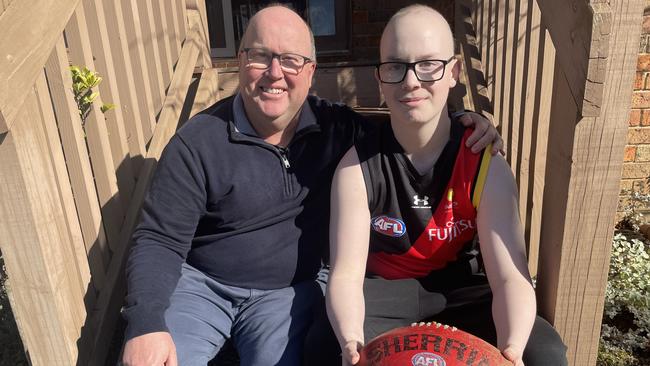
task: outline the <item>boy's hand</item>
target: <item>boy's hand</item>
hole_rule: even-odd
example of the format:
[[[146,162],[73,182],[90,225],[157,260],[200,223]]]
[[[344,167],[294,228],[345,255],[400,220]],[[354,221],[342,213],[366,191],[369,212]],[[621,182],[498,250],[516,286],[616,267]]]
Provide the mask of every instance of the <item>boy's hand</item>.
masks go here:
[[[348,366],[355,365],[359,362],[360,358],[359,352],[364,345],[360,342],[352,340],[347,342],[342,348],[342,366]]]
[[[505,358],[512,362],[514,366],[524,366],[524,363],[522,359],[522,350],[521,350],[517,347],[513,345],[508,345],[502,352]]]

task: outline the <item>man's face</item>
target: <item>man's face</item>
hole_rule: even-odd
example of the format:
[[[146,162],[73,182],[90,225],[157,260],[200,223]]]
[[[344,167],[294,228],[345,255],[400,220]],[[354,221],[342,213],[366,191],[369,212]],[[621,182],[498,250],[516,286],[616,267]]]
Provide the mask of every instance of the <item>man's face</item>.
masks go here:
[[[407,14],[388,27],[381,41],[381,61],[415,62],[429,59],[448,60],[453,54],[453,44],[448,31],[444,31],[443,24],[431,20],[431,14],[427,12]],[[420,123],[425,123],[437,118],[445,107],[450,89],[456,85],[455,75],[457,67],[455,59],[446,65],[442,79],[433,82],[419,81],[412,69],[408,70],[402,82],[394,84],[380,83],[380,87],[393,117],[401,121],[408,121]]]
[[[294,118],[304,102],[310,88],[315,67],[315,63],[307,63],[296,76],[283,71],[278,58],[273,59],[269,68],[265,70],[251,67],[248,63],[246,52],[240,52],[239,57],[240,68],[239,75],[241,94],[248,117],[255,124],[270,122],[277,122],[282,129]],[[272,7],[262,11],[254,18],[256,23],[251,25],[247,35],[243,41],[246,48],[260,48],[276,54],[291,53],[312,58],[312,47],[307,27],[296,14],[286,9],[279,7]]]

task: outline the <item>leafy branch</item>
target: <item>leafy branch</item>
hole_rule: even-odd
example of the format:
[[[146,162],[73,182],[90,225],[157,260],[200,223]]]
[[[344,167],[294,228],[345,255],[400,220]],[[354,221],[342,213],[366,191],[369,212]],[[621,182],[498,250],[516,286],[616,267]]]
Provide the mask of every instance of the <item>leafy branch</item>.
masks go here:
[[[97,99],[100,93],[92,90],[102,82],[102,79],[97,72],[94,72],[85,67],[81,68],[77,66],[70,66],[70,69],[72,77],[72,87],[75,101],[77,105],[82,123],[84,126],[93,102]],[[107,103],[100,107],[101,112],[104,113],[115,108],[115,104]]]

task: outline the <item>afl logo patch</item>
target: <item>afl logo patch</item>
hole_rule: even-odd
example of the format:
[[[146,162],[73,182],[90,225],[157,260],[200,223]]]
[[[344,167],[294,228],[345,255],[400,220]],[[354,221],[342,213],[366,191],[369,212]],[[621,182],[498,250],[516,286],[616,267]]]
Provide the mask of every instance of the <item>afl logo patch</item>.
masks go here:
[[[406,231],[404,222],[401,220],[382,215],[374,218],[371,221],[371,225],[373,229],[377,232],[388,236],[395,237],[399,237],[403,236]]]
[[[441,356],[428,352],[423,352],[415,355],[411,358],[411,362],[413,366],[445,366],[446,364],[445,360]]]

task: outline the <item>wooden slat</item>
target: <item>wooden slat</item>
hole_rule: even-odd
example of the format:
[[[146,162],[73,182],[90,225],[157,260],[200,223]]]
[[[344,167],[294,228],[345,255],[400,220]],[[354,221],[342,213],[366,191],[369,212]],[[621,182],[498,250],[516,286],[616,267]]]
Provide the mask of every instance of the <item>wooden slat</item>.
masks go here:
[[[507,46],[505,43],[507,39],[507,27],[506,18],[508,14],[507,3],[510,0],[496,0],[493,10],[495,17],[494,40],[494,45],[493,49],[494,53],[493,80],[494,84],[492,98],[494,109],[494,122],[499,127],[499,131],[503,137],[506,148],[509,140],[508,130],[508,126],[506,122],[503,118],[503,87],[505,75],[505,57],[507,53]]]
[[[170,29],[167,28],[167,18],[163,4],[159,1],[147,1],[147,4],[152,6],[151,11],[155,33],[154,40],[159,51],[161,66],[163,86],[165,91],[171,79],[171,75],[173,71],[173,62],[170,51],[170,41],[169,36]]]
[[[160,110],[165,94],[165,87],[163,78],[160,53],[155,41],[155,26],[153,20],[153,15],[151,2],[147,0],[137,0],[137,9],[139,13],[140,24],[142,28],[143,43],[146,57],[145,59],[148,64],[149,77],[151,84],[151,88],[154,106],[154,113],[157,115]]]
[[[125,212],[120,199],[115,167],[110,146],[109,137],[103,115],[99,109],[101,102],[101,94],[92,105],[84,127],[100,205],[106,234],[110,248],[114,250],[119,237],[119,229],[122,223]],[[92,70],[95,68],[86,26],[86,19],[83,6],[79,6],[66,27],[66,37],[69,48],[69,56],[72,64],[85,66]]]
[[[217,68],[212,68],[208,69],[204,69],[201,74],[197,92],[193,102],[190,114],[190,117],[212,105],[220,99],[219,90],[219,74]]]
[[[58,128],[66,159],[66,163],[78,213],[91,273],[93,285],[99,291],[103,285],[109,260],[107,239],[105,234],[91,166],[80,117],[71,92],[72,84],[68,68],[67,53],[62,36],[56,46],[45,67],[53,105],[58,122]]]
[[[531,273],[537,274],[540,263],[540,252],[542,244],[542,237],[544,228],[551,228],[552,224],[548,223],[549,217],[545,216],[545,203],[546,177],[550,174],[558,174],[554,167],[548,164],[549,159],[548,146],[552,146],[549,142],[550,127],[553,120],[551,106],[553,106],[555,73],[560,73],[556,60],[556,51],[548,31],[541,20],[541,14],[539,14],[539,7],[535,4],[533,17],[539,22],[538,71],[536,75],[539,90],[535,91],[535,100],[532,115],[536,122],[536,136],[532,141],[534,145],[534,169],[534,177],[532,197],[532,210],[530,214],[530,221],[528,242],[529,246],[529,262]],[[569,113],[573,108],[569,105]]]
[[[0,59],[0,121],[0,135],[9,130],[22,102],[28,93],[29,86],[33,85],[56,42],[69,19],[80,0],[20,0],[4,4],[9,5],[0,16],[0,43],[3,55]]]
[[[506,159],[512,168],[516,165],[513,161],[512,150],[516,145],[517,137],[513,120],[511,99],[512,93],[513,83],[515,79],[514,72],[513,52],[515,51],[515,37],[517,18],[515,11],[516,7],[516,0],[505,0],[503,10],[503,20],[504,24],[503,29],[504,33],[503,38],[503,63],[499,80],[501,84],[500,94],[495,97],[499,99],[498,107],[495,104],[495,114],[496,108],[500,109],[500,122],[502,134],[505,141],[506,155]]]
[[[171,137],[175,133],[183,103],[185,99],[202,44],[198,26],[197,15],[187,14],[193,27],[190,34],[194,36],[184,43],[178,65],[174,73],[170,87],[153,137],[141,172],[138,178],[136,188],[121,234],[120,241],[125,244],[119,246],[110,265],[107,282],[108,286],[100,295],[98,303],[98,311],[87,326],[95,331],[93,354],[91,360],[91,364],[100,364],[104,359],[110,344],[109,340],[112,334],[125,291],[124,278],[124,268],[129,241],[138,219],[140,208],[154,171],[163,149]]]
[[[510,77],[511,81],[508,104],[511,135],[512,142],[509,150],[511,167],[514,172],[517,185],[521,187],[522,179],[526,179],[529,172],[527,159],[522,165],[522,150],[526,135],[530,136],[531,131],[522,129],[524,106],[522,102],[524,100],[525,90],[528,86],[528,79],[523,76],[526,70],[528,60],[525,59],[529,34],[525,32],[528,20],[528,0],[515,1],[511,20],[513,33],[511,47],[512,56]],[[525,228],[526,222],[523,213],[527,204],[526,200],[526,196],[519,196],[521,218]]]
[[[203,35],[203,43],[201,49],[201,59],[200,66],[204,68],[212,68],[211,57],[211,51],[209,39],[209,33],[207,15],[207,11],[205,1],[201,0],[186,0],[186,4],[187,12],[191,11],[195,11],[199,14],[200,18],[200,28]]]
[[[178,4],[181,1],[172,1],[170,2],[164,2],[165,9],[168,16],[168,29],[170,29],[171,35],[171,43],[170,48],[172,56],[173,64],[175,66],[179,56],[182,41],[180,33],[180,28],[182,25],[182,19],[180,19]]]
[[[115,69],[116,83],[120,96],[120,103],[116,108],[122,113],[126,131],[130,157],[132,161],[134,176],[138,172],[144,158],[146,150],[141,120],[153,119],[153,115],[147,116],[145,106],[141,107],[137,97],[139,93],[135,83],[132,59],[137,51],[134,47],[132,56],[129,47],[121,3],[117,1],[104,1],[106,28],[114,30],[108,33],[108,37],[113,57],[113,64]]]
[[[155,128],[155,118],[158,112],[154,106],[154,99],[151,86],[152,82],[149,76],[151,72],[148,69],[154,66],[148,63],[144,47],[142,28],[140,21],[138,6],[136,1],[126,0],[120,0],[125,27],[127,44],[129,45],[129,53],[131,57],[131,66],[133,70],[133,80],[138,91],[137,95],[139,104],[143,110],[141,114],[141,118],[143,137],[145,144],[149,141]]]
[[[545,165],[536,166],[545,162],[549,112],[553,69],[544,68],[544,39],[540,39],[541,15],[535,0],[526,0],[526,22],[525,31],[527,35],[523,62],[525,66],[525,84],[521,90],[520,104],[522,104],[521,119],[522,142],[520,152],[519,183],[520,215],[524,224],[529,264],[531,275],[535,276],[537,272],[537,266],[539,246],[539,228],[540,222],[533,223],[533,211],[537,212],[535,219],[539,220],[541,209],[541,199],[543,192],[543,182]],[[550,58],[551,64],[554,59]]]
[[[553,167],[553,172],[547,174],[544,207],[544,226],[540,251],[540,310],[553,321],[569,348],[569,364],[574,365],[594,365],[596,359],[610,251],[627,127],[626,121],[629,111],[638,47],[643,0],[612,1],[610,44],[604,87],[603,103],[600,117],[584,117],[575,123],[568,117],[579,112],[578,105],[568,109],[566,100],[572,91],[568,80],[562,72],[562,87],[554,89],[551,131],[549,135],[549,150],[547,166]],[[557,198],[566,196],[566,201]]]
[[[603,58],[608,54],[608,47],[612,44],[608,40],[612,15],[608,4],[590,4],[586,1],[545,0],[538,2],[542,12],[542,18],[546,25],[557,48],[558,59],[567,76],[572,97],[579,107],[579,112],[584,116],[598,116],[603,92],[601,73],[605,66]]]
[[[16,119],[16,123],[0,144],[0,235],[3,239],[0,243],[12,291],[12,309],[20,321],[21,337],[29,350],[32,365],[75,365],[77,358],[77,342],[85,315],[82,288],[70,239],[52,165],[52,154],[42,122],[43,117],[33,88],[29,88],[28,94]]]
[[[83,6],[85,11],[89,34],[88,34],[95,63],[96,71],[102,76],[103,80],[98,87],[103,102],[116,104],[117,108],[103,114],[106,124],[115,169],[122,207],[127,207],[135,185],[135,179],[125,129],[125,124],[119,92],[117,86],[117,79],[113,52],[108,37],[108,31],[103,7],[94,0],[83,0]],[[115,33],[114,28],[110,33]]]
[[[45,73],[43,72],[36,82],[36,93],[43,116],[42,122],[50,153],[54,173],[57,186],[68,234],[67,237],[75,259],[75,265],[80,286],[79,291],[86,294],[86,304],[92,304],[96,296],[94,288],[90,288],[91,275],[86,251],[72,189],[58,131]]]
[[[180,28],[179,28],[181,44],[183,43],[187,36],[188,30],[187,9],[186,0],[179,0],[174,2],[177,6],[177,12],[179,15]]]

